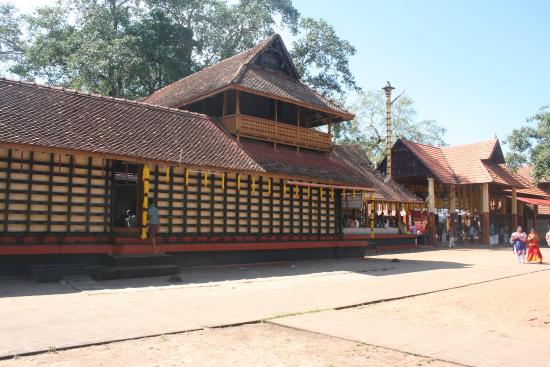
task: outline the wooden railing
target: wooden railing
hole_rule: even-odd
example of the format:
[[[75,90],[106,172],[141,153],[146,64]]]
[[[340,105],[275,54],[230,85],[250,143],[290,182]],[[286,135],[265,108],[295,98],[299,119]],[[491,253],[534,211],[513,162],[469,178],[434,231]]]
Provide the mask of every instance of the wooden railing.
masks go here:
[[[239,136],[247,137],[311,149],[327,151],[331,149],[332,142],[332,138],[330,134],[321,132],[315,130],[299,127],[270,120],[244,115],[232,115],[221,118],[222,122],[227,129]]]

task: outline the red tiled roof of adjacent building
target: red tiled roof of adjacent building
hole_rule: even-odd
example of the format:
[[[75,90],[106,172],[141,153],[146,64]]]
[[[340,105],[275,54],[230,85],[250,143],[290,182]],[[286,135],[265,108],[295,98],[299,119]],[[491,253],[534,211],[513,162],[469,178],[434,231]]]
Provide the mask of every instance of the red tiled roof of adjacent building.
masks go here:
[[[139,161],[152,161],[191,166],[202,166],[237,171],[267,172],[301,178],[370,187],[364,178],[328,153],[303,150],[299,153],[293,148],[282,146],[275,152],[272,144],[244,139],[239,143],[222,128],[219,121],[204,115],[142,103],[23,82],[0,79],[0,144],[19,144],[38,148],[59,148],[74,152],[81,151]]]
[[[512,172],[504,165],[504,161],[500,145],[498,139],[494,139],[488,141],[451,147],[437,147],[401,140],[408,150],[425,165],[440,182],[447,184],[467,184],[494,183],[506,186],[520,188],[524,188],[530,186],[522,178]]]
[[[415,143],[405,140],[401,140],[402,143],[443,183],[452,184],[457,184],[458,182],[453,173],[440,147],[436,147],[423,144]]]
[[[254,47],[238,54],[223,60],[216,64],[190,75],[167,86],[142,99],[145,102],[170,107],[179,107],[197,100],[204,96],[234,87],[258,94],[275,97],[287,101],[306,105],[312,108],[338,115],[346,119],[352,119],[353,115],[343,109],[327,98],[312,89],[297,79],[275,72],[264,70],[254,65],[253,62],[264,50],[275,42],[281,42],[284,48],[281,37],[276,34]],[[296,75],[296,70],[285,48],[285,52],[292,69]]]

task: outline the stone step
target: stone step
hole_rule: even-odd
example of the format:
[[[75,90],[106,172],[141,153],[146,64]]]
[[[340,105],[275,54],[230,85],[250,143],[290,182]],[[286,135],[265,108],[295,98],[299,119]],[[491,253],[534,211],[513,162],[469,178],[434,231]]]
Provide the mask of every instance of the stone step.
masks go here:
[[[107,264],[113,267],[140,266],[163,265],[174,265],[174,260],[172,255],[162,254],[137,254],[135,255],[115,255],[107,257]]]
[[[28,266],[26,270],[29,277],[36,282],[40,283],[51,282],[57,282],[66,276],[90,276],[92,272],[96,271],[104,267],[100,265],[78,264],[53,264],[51,265],[44,265]]]
[[[179,266],[171,264],[167,265],[154,265],[132,266],[106,267],[97,269],[90,274],[94,280],[107,280],[127,278],[153,277],[179,274],[180,270]]]

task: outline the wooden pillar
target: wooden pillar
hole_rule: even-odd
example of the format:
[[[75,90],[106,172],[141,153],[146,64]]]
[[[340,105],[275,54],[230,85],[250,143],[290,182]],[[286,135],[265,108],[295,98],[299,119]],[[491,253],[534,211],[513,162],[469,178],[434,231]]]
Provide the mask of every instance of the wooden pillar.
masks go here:
[[[274,100],[274,121],[277,122],[278,122],[278,100]]]
[[[428,176],[428,214],[427,229],[429,233],[428,242],[429,245],[434,245],[435,241],[435,234],[436,230],[435,225],[435,183],[434,178]]]
[[[228,97],[228,93],[229,92],[225,91],[223,93],[223,102],[222,113],[222,117],[225,117],[227,114],[227,107]]]
[[[297,106],[297,126],[299,129],[300,125],[300,106]],[[298,131],[295,133],[297,133],[296,138],[296,142],[299,143],[298,140]],[[297,150],[298,154],[300,152],[300,148],[298,145]]]
[[[449,214],[448,228],[450,232],[454,227],[456,210],[456,193],[455,186],[453,185],[449,185]]]
[[[235,93],[236,93],[235,98],[235,105],[236,125],[236,132],[237,142],[241,141],[240,140],[240,133],[239,135],[240,129],[240,91],[236,90]]]
[[[533,228],[537,229],[537,222],[536,222],[538,214],[538,205],[533,205]]]
[[[516,188],[513,188],[512,191],[511,213],[512,217],[512,231],[515,231],[518,226],[518,219],[517,200],[517,195]]]
[[[489,230],[490,226],[489,219],[490,215],[489,214],[489,187],[488,183],[482,183],[482,201],[481,205],[482,209],[482,244],[489,244],[489,234],[490,236]]]

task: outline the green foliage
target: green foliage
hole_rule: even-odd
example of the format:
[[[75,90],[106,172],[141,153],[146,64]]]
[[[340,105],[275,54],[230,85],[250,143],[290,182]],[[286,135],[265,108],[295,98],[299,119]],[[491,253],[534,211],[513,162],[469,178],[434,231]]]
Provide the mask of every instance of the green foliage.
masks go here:
[[[507,153],[506,160],[509,167],[516,169],[525,164],[530,164],[533,168],[533,177],[536,183],[543,179],[550,179],[550,111],[548,111],[548,106],[544,106],[538,113],[527,119],[528,126],[525,126],[518,129],[513,129],[512,132],[505,142],[510,147],[510,152]]]
[[[291,0],[242,0],[230,3],[220,0],[206,0],[202,1],[188,0],[148,0],[150,6],[163,12],[176,22],[192,30],[196,45],[195,53],[197,65],[200,68],[211,65],[223,59],[252,47],[261,40],[273,34],[277,27],[284,28],[295,34],[298,25],[299,13],[293,6]]]
[[[30,42],[24,57],[11,71],[27,79],[41,78],[52,84],[93,91],[112,96],[134,97],[148,94],[190,72],[190,57],[192,45],[191,33],[185,28],[175,24],[158,12],[143,13],[137,1],[95,0],[75,0],[55,6],[39,8],[34,14],[26,18]],[[72,17],[76,18],[74,22],[67,21]]]
[[[0,4],[0,61],[7,61],[16,59],[23,51],[24,45],[22,38],[22,33],[20,28],[21,16],[17,14],[16,8],[11,4]]]
[[[340,39],[332,26],[323,20],[317,20],[310,18],[302,18],[299,25],[302,37],[293,43],[292,56],[298,71],[302,76],[303,81],[325,95],[331,97],[342,97],[347,90],[360,91],[349,68],[349,57],[355,55],[356,49],[347,41]]]
[[[291,0],[241,0],[237,1],[211,0],[60,0],[56,6],[38,8],[33,14],[19,19],[13,7],[4,4],[0,9],[4,26],[0,27],[0,50],[16,51],[21,55],[10,68],[11,72],[27,80],[42,79],[51,84],[91,91],[113,96],[132,98],[147,95],[172,82],[253,46],[282,28],[295,36],[300,28],[301,39],[296,40],[294,53],[298,67],[306,83],[330,96],[342,96],[348,89],[357,89],[347,60],[356,50],[346,41],[340,39],[333,28],[325,22],[301,17]],[[22,34],[26,35],[26,43],[21,40]]]
[[[360,146],[374,163],[380,162],[385,155],[386,139],[386,103],[384,91],[368,91],[361,93],[356,101],[350,108],[357,116],[354,120],[336,126],[334,131],[336,142],[343,144],[356,144]],[[445,145],[444,136],[447,130],[434,120],[415,121],[417,112],[414,106],[414,101],[410,97],[403,95],[392,104],[392,144],[399,138],[425,144],[440,146]]]

